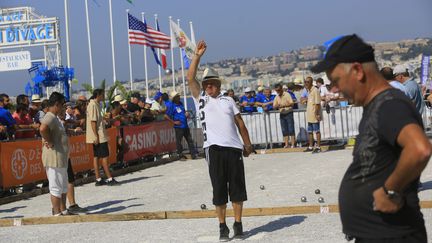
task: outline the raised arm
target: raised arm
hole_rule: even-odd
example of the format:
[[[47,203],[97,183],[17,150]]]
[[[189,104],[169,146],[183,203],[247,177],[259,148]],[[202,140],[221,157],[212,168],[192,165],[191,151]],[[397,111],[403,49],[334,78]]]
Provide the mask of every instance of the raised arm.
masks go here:
[[[197,45],[194,56],[193,56],[191,64],[187,74],[189,88],[193,97],[198,98],[200,94],[201,88],[199,83],[196,79],[196,75],[201,56],[205,53],[206,49],[206,44],[205,42],[201,40]]]

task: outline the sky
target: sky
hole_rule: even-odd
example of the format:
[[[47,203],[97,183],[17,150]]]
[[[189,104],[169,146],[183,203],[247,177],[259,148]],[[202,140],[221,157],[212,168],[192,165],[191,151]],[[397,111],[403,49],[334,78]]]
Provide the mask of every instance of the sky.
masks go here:
[[[113,0],[114,39],[115,43],[116,70],[118,80],[129,80],[129,69],[126,9],[133,15],[141,19],[141,12],[145,12],[148,25],[154,26],[154,14],[158,14],[161,31],[169,34],[168,16],[172,16],[174,20],[180,19],[182,28],[189,34],[189,21],[193,22],[196,39],[204,39],[207,43],[207,51],[201,62],[212,62],[228,58],[263,56],[268,56],[308,46],[321,44],[335,36],[356,33],[367,41],[396,41],[421,37],[432,37],[432,1],[428,0],[364,0],[360,1],[352,0],[266,0],[220,0],[216,1],[204,0],[155,0],[151,1],[135,0],[130,4],[125,0]],[[110,35],[108,0],[88,0],[94,76],[96,85],[105,78],[109,84],[113,82],[111,42]],[[72,89],[81,89],[81,83],[90,83],[89,52],[87,41],[87,35],[84,0],[68,0],[69,12],[69,24],[71,59],[71,66],[75,68],[76,77],[80,83]],[[38,14],[49,17],[59,17],[60,27],[63,65],[66,65],[66,48],[64,0],[0,0],[0,8],[28,6],[33,7]],[[26,70],[19,71],[0,72],[0,91],[13,95],[24,93],[24,87],[31,78]],[[144,79],[143,47],[132,45],[132,66],[134,79]],[[148,66],[150,78],[157,76],[157,67],[151,53],[148,52]],[[42,48],[30,48],[32,58],[41,58]],[[174,49],[175,63],[176,68],[180,66],[178,49]],[[170,77],[165,77],[166,82],[170,82]],[[7,49],[3,52],[19,51]],[[171,55],[168,50],[167,57]]]

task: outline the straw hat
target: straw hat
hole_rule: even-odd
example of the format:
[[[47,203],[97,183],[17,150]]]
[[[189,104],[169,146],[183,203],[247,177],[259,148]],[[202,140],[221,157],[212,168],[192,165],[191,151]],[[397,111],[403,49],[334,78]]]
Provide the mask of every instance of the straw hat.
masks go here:
[[[116,101],[120,103],[122,105],[126,104],[128,102],[122,97],[123,96],[119,94],[114,97],[114,101],[112,102],[116,102]]]
[[[175,91],[171,91],[169,96],[170,96],[171,99],[178,95],[179,97],[180,95],[180,94],[174,90]]]
[[[31,102],[34,103],[41,103],[42,102],[39,95],[37,94],[33,94],[31,98]]]
[[[219,77],[218,73],[215,69],[211,68],[206,68],[204,71],[202,81],[202,83],[212,80],[214,80],[219,81],[221,84],[226,82],[225,81],[225,80]]]

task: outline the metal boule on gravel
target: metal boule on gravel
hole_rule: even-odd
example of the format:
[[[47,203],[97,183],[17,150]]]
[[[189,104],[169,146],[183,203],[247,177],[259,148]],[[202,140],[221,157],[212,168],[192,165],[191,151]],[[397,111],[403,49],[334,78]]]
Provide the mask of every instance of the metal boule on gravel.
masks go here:
[[[320,194],[320,189],[316,189],[315,192],[315,194]]]
[[[260,189],[263,190],[265,189],[265,186],[264,185],[260,185]]]
[[[319,197],[318,200],[319,203],[324,203],[324,198],[323,197]]]
[[[201,208],[202,210],[206,210],[207,208],[205,204],[201,204]]]
[[[301,197],[301,202],[307,202],[307,198],[304,196]]]

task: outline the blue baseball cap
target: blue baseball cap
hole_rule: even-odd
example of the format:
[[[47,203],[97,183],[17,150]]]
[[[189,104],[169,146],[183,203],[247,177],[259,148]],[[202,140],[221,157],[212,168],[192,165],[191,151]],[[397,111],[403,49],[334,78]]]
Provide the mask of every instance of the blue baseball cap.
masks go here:
[[[154,100],[156,101],[157,100],[161,97],[162,97],[162,94],[159,90],[155,95],[153,99]]]
[[[337,64],[341,63],[345,63],[357,62],[362,63],[375,61],[374,50],[372,46],[364,42],[361,38],[354,34],[353,35],[349,35],[335,38],[329,41],[324,44],[327,48],[323,59],[318,64],[311,68],[311,72],[318,73],[323,72],[334,68]]]

